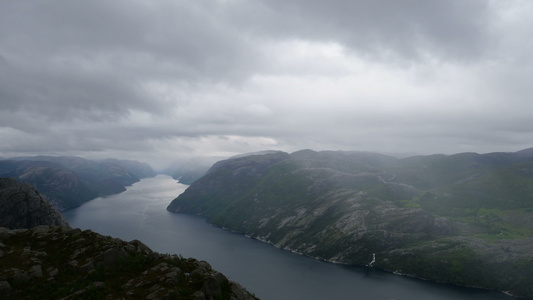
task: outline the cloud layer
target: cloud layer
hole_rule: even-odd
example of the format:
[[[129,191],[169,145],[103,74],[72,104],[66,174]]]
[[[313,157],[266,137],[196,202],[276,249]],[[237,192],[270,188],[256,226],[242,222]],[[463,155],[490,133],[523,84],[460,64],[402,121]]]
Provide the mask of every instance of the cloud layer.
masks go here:
[[[512,151],[533,146],[532,100],[533,50],[533,4],[529,1],[345,1],[209,0],[193,1],[57,1],[44,2],[0,1],[0,156],[41,154],[136,158],[161,166],[174,159],[189,156],[228,155],[265,149],[292,151],[303,148],[429,153]]]

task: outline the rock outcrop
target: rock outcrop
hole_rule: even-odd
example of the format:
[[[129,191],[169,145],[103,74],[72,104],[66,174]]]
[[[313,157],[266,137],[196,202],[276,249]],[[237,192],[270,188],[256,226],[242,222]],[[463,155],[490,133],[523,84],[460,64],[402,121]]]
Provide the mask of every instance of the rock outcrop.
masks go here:
[[[49,225],[68,226],[67,222],[59,212],[40,194],[30,184],[19,183],[15,180],[10,178],[0,178],[0,227],[4,227],[13,229],[20,228],[31,228],[40,225]]]
[[[0,228],[0,299],[189,299],[206,300],[219,299],[248,300],[257,299],[237,283],[230,281],[221,273],[213,269],[207,262],[175,255],[161,254],[155,252],[138,240],[128,242],[118,239],[100,235],[89,230],[85,231],[58,226],[38,226],[31,229],[10,230],[6,228]]]

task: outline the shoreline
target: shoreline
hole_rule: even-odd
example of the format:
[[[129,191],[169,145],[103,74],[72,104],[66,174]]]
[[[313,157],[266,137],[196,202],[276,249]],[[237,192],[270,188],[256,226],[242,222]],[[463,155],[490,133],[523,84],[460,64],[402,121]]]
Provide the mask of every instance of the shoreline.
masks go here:
[[[206,216],[199,214],[192,214],[185,212],[176,212],[178,213],[182,213],[190,215],[194,215],[202,218],[210,225],[245,237],[254,240],[273,246],[275,248],[308,258],[327,263],[349,267],[368,269],[384,272],[395,275],[442,285],[448,285],[456,287],[467,288],[500,293],[521,300],[533,300],[530,298],[525,298],[517,296],[508,291],[503,291],[476,286],[472,286],[450,283],[451,282],[437,281],[421,277],[411,274],[393,271],[377,267],[371,267],[366,265],[352,264],[339,261],[326,259],[318,257],[313,257],[289,248],[280,247],[273,243],[263,238],[250,235],[223,226],[219,226],[210,222]]]

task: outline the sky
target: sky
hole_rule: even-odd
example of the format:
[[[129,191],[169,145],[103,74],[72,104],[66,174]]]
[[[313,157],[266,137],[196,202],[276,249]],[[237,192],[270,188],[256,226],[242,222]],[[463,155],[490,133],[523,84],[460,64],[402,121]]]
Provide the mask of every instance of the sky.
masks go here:
[[[463,152],[510,152],[533,147],[533,0],[491,0],[366,0],[227,0],[77,1],[73,0],[25,1],[0,0],[0,157],[39,155],[75,155],[90,158],[113,157],[145,161],[160,169],[171,161],[189,157],[226,156],[269,149],[291,152],[302,149],[324,150],[375,151],[385,153],[449,154]]]

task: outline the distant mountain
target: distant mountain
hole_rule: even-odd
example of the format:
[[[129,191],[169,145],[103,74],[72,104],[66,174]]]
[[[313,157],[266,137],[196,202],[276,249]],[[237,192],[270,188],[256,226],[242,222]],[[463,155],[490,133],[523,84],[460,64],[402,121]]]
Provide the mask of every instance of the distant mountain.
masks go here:
[[[291,154],[280,152],[229,159],[215,163],[205,176],[195,182],[168,206],[168,211],[193,213],[205,216],[214,224],[234,230],[282,248],[320,259],[341,263],[364,265],[371,263],[374,253],[376,258],[372,266],[398,273],[443,282],[494,289],[533,299],[533,286],[529,283],[533,275],[533,156],[526,150],[513,153],[501,153],[416,156],[400,159],[376,153],[302,150]]]
[[[124,191],[126,186],[130,185],[146,177],[151,177],[156,174],[148,164],[134,161],[110,159],[97,161],[89,160],[78,157],[63,157],[38,156],[34,157],[18,157],[0,161],[0,176],[13,178],[32,185],[48,198],[57,209],[64,210],[78,206],[87,201],[96,197],[114,194]]]
[[[163,171],[163,173],[171,176],[175,179],[184,184],[191,184],[195,181],[203,176],[215,162],[221,159],[220,157],[196,157],[187,159],[174,161],[168,168]]]
[[[525,158],[533,156],[533,147],[531,148],[524,149],[520,151],[514,153],[514,155],[521,157],[525,157]]]
[[[0,178],[0,227],[4,227],[12,229],[25,228],[30,228],[41,225],[47,225],[68,226],[68,224],[61,214],[29,184],[19,183],[13,179],[9,178]]]
[[[226,159],[228,157],[195,157],[182,160],[177,160],[172,163],[168,168],[163,171],[163,173],[171,176],[176,179],[181,183],[190,185],[191,184],[206,174],[208,170],[212,167],[212,165],[218,161]],[[248,156],[257,155],[277,153],[282,151],[270,150],[263,151],[240,154],[229,158],[232,159],[239,158]]]

